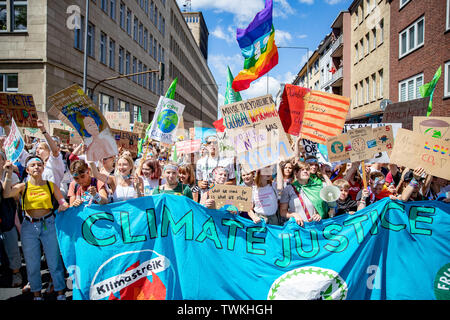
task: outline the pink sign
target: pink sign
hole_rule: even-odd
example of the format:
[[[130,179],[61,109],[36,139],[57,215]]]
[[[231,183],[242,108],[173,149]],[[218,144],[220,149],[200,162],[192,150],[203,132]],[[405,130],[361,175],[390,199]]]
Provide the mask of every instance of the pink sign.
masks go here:
[[[177,152],[178,153],[188,154],[196,152],[200,150],[201,142],[200,138],[196,140],[189,140],[176,142],[176,146]]]

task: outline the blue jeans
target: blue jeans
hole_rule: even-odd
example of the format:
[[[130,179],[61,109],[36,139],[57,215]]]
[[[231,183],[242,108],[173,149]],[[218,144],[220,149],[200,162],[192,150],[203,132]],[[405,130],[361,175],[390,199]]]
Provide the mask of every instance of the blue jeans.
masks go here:
[[[55,217],[53,216],[42,221],[34,222],[24,219],[21,231],[21,238],[28,279],[30,284],[31,292],[38,292],[42,290],[41,267],[41,251],[40,244],[42,243],[47,263],[53,282],[55,291],[62,291],[66,286],[63,263],[61,257],[55,229]]]

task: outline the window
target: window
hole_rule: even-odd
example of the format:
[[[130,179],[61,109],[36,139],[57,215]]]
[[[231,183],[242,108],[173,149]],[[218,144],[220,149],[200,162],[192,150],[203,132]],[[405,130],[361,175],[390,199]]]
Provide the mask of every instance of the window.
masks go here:
[[[118,107],[119,111],[125,112],[128,111],[129,113],[130,109],[129,106],[129,102],[124,101],[119,99]]]
[[[424,44],[424,16],[411,25],[406,29],[400,33],[399,38],[399,58],[405,56],[413,51],[417,49]]]
[[[446,30],[450,30],[450,0],[447,0],[446,13]]]
[[[110,17],[114,20],[116,20],[116,0],[110,0]]]
[[[371,78],[372,84],[372,90],[371,97],[371,101],[375,101],[376,100],[377,92],[376,78],[376,74],[372,74]]]
[[[153,73],[149,73],[148,75],[149,79],[149,85],[148,89],[152,91],[154,90],[152,90],[153,78]]]
[[[157,57],[157,40],[158,39],[154,38],[153,47],[153,58],[156,59]]]
[[[383,98],[384,92],[383,74],[383,70],[381,70],[378,72],[379,82],[379,98]]]
[[[148,31],[146,28],[144,29],[143,42],[144,49],[147,53],[148,47]]]
[[[137,58],[135,57],[133,57],[133,60],[132,73],[137,73]],[[137,77],[138,76],[134,75],[133,74],[132,79],[135,82],[137,82]]]
[[[106,64],[106,49],[107,37],[105,33],[101,32],[100,37],[100,62]]]
[[[360,60],[363,59],[364,55],[364,42],[362,38],[360,41]]]
[[[139,61],[138,66],[138,72],[142,72],[143,70],[143,65],[141,61]],[[138,84],[141,85],[142,85],[142,74],[139,74],[138,77]]]
[[[154,11],[153,22],[156,27],[158,22],[157,20],[158,14],[158,10],[155,4]]]
[[[124,59],[124,48],[120,46],[119,47],[119,74],[123,74],[124,72],[124,65],[123,67]]]
[[[80,29],[74,29],[74,47],[79,50],[83,51],[84,49],[83,42],[84,44],[84,18],[85,17],[81,16],[81,20]]]
[[[4,1],[0,1],[0,32],[20,32],[27,31],[27,17],[28,1],[24,1],[10,0],[9,1],[3,0]],[[8,8],[8,3],[9,2],[9,11]]]
[[[102,113],[104,113],[108,111],[113,111],[114,109],[114,98],[111,96],[102,93],[101,92],[99,96],[100,100],[100,109]]]
[[[414,76],[403,81],[399,82],[399,102],[407,101],[415,99],[422,97],[420,96],[419,87],[423,85],[423,74],[419,74],[419,75]]]
[[[446,97],[450,97],[450,61],[449,61],[445,63],[444,70],[444,96]]]
[[[360,89],[360,105],[363,105],[364,103],[364,90],[363,81],[360,81],[359,85]]]
[[[161,32],[164,37],[165,34],[165,18],[162,18],[162,27]]]
[[[136,16],[134,19],[133,39],[133,40],[138,41],[138,20]]]
[[[132,14],[130,10],[127,10],[126,24],[126,28],[127,34],[131,36],[131,22]]]
[[[382,44],[384,40],[384,19],[382,19],[379,24],[380,30],[380,44]]]
[[[5,74],[1,74],[0,72],[0,92],[18,92],[18,75],[17,73]]]
[[[354,85],[355,89],[355,107],[358,107],[359,105],[358,88],[358,84],[356,84]]]
[[[365,37],[366,41],[366,55],[368,55],[370,51],[370,35],[368,32]]]
[[[106,12],[107,12],[108,5],[106,4],[108,4],[108,0],[101,0],[100,2],[100,6],[103,11]]]
[[[142,76],[143,80],[143,84],[142,84],[144,88],[147,88],[147,74],[144,73]],[[148,66],[144,65],[143,70],[144,72],[148,71],[147,67]]]
[[[365,103],[369,103],[370,101],[370,89],[369,82],[369,78],[368,76],[365,80],[365,91],[366,89],[365,98],[366,98]]]
[[[153,0],[152,0],[150,6],[150,19],[153,23],[154,19],[154,6],[155,8],[154,4]]]
[[[153,55],[153,35],[150,35],[149,46],[149,53],[152,57]]]
[[[376,37],[377,39],[376,32],[376,28],[372,29],[372,50],[375,50],[377,45],[377,41]]]
[[[125,29],[125,5],[122,1],[120,4],[119,19],[120,27],[123,29]]]
[[[143,46],[143,24],[141,23],[139,23],[139,39],[138,41],[141,46]]]
[[[399,1],[400,5],[400,8],[404,7],[410,0],[401,0]]]
[[[359,59],[358,44],[357,42],[355,45],[355,63],[357,63]]]
[[[115,69],[115,41],[110,38],[109,45],[109,66],[110,68]]]
[[[126,74],[130,74],[130,67],[131,59],[131,55],[128,51],[126,54],[125,72]]]
[[[136,105],[133,105],[133,116],[131,120],[133,124],[136,121],[138,121],[138,115],[141,114],[141,107]]]
[[[88,25],[88,35],[87,48],[87,52],[89,56],[94,57],[95,52],[94,48],[95,38],[95,26],[90,23]]]

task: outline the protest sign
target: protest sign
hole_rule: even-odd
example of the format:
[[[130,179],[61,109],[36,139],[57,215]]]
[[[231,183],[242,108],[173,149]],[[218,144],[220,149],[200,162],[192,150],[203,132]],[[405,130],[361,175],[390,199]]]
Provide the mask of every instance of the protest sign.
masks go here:
[[[190,130],[190,134],[193,132],[194,136],[190,139],[195,140],[200,139],[202,143],[206,143],[209,139],[217,139],[217,132],[215,128],[201,127],[202,123],[201,121],[194,121],[194,126],[193,131],[191,131]]]
[[[147,127],[148,127],[148,124],[146,123],[135,121],[133,125],[133,133],[137,133],[139,136],[139,138],[144,139]]]
[[[129,131],[125,131],[116,129],[111,129],[111,131],[115,140],[117,144],[118,149],[122,149],[130,151],[133,155],[133,156],[137,156],[139,135],[137,133],[133,133]]]
[[[224,124],[232,142],[239,162],[245,169],[251,171],[275,164],[279,161],[290,157],[294,154],[284,130],[277,112],[271,95],[268,95],[260,97],[222,106],[221,111],[224,120]]]
[[[305,110],[306,101],[304,99],[306,94],[310,92],[310,89],[305,88],[298,86],[289,84],[285,84],[280,104],[278,111],[280,118],[282,124],[286,133],[296,136],[298,136],[300,132],[303,121],[304,114]]]
[[[450,117],[434,117],[431,116],[427,117],[413,117],[413,131],[417,132],[421,132],[424,136],[431,136],[432,138],[441,139],[447,142],[450,142]]]
[[[184,110],[185,106],[177,101],[161,96],[159,100],[158,104],[151,126],[149,130],[149,138],[164,143],[169,144],[173,144],[177,139],[176,135],[178,126]]]
[[[428,174],[450,180],[450,172],[449,168],[450,160],[450,143],[442,140],[423,135],[421,132],[415,132],[404,129],[399,129],[396,138],[390,158],[391,162],[400,166],[404,166],[413,169],[421,166],[425,171]]]
[[[106,111],[104,114],[107,121],[111,128],[126,131],[130,131],[130,113],[128,112],[114,112]]]
[[[303,139],[301,140],[303,147],[304,147],[306,156],[316,156],[318,151],[318,143],[316,142],[311,141],[308,139]]]
[[[318,143],[326,143],[326,139],[340,134],[344,125],[350,104],[350,99],[342,96],[313,90],[305,96],[306,104],[301,131],[302,137]]]
[[[183,140],[185,141],[180,141],[176,142],[176,146],[177,152],[178,153],[188,154],[196,152],[200,150],[201,142],[201,140]]]
[[[282,299],[341,300],[422,300],[449,299],[448,286],[442,280],[442,270],[448,270],[450,246],[448,231],[450,227],[450,205],[441,201],[423,201],[401,202],[385,198],[352,215],[345,214],[301,227],[291,220],[282,226],[274,226],[262,223],[256,225],[250,220],[223,210],[208,209],[184,196],[162,194],[109,204],[72,207],[56,215],[56,231],[63,260],[73,284],[73,300],[89,299],[118,300],[146,299],[187,300],[268,300]],[[414,265],[413,273],[404,271]]]
[[[61,142],[65,144],[69,144],[70,142],[70,131],[57,128],[54,128],[53,131],[53,136],[57,136],[61,141]]]
[[[418,116],[422,116],[426,115],[429,101],[429,97],[425,98],[417,99],[404,102],[400,102],[396,103],[388,104],[383,114],[382,123],[401,123],[404,129],[413,130],[413,117]]]
[[[374,128],[372,128],[373,137],[375,140],[377,145],[376,148],[375,153],[387,151],[389,154],[393,147],[394,143],[394,139],[392,126],[390,125],[386,125],[388,126],[382,126]]]
[[[328,138],[326,146],[327,146],[328,161],[331,162],[345,161],[350,159],[349,151],[351,150],[351,146],[349,136],[345,133],[344,133],[337,136]]]
[[[0,125],[2,127],[11,125],[12,118],[14,118],[17,126],[20,127],[37,128],[37,121],[38,117],[36,108],[32,94],[28,94],[10,93],[0,92]]]
[[[215,184],[208,192],[209,199],[215,199],[215,208],[218,209],[225,207],[228,210],[236,211],[247,212],[253,209],[252,196],[252,187],[229,185],[223,185]]]
[[[86,154],[87,161],[96,161],[116,155],[118,151],[116,142],[112,136],[108,122],[89,97],[87,97],[81,88],[77,85],[73,85],[49,97],[49,101],[51,106],[49,113],[56,117],[77,131],[87,147]]]
[[[16,162],[24,150],[25,144],[20,131],[15,122],[14,118],[12,117],[10,127],[10,132],[4,142],[3,147],[5,151],[6,158],[12,162]]]
[[[365,127],[363,128],[359,128],[348,131],[347,134],[350,140],[351,150],[349,150],[349,154],[351,162],[362,161],[372,158],[376,152],[377,143],[373,136],[372,127]]]
[[[234,157],[235,153],[234,147],[229,135],[229,134],[225,129],[222,133],[217,131],[216,137],[217,136],[219,154],[225,157]]]

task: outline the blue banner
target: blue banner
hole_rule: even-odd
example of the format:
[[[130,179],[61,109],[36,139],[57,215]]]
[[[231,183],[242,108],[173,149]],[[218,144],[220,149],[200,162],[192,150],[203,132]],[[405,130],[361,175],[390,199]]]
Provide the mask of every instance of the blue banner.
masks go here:
[[[130,299],[171,299],[212,300],[249,299],[253,300],[298,299],[354,299],[358,300],[373,299],[450,299],[450,204],[437,201],[409,202],[392,201],[386,198],[352,215],[344,215],[299,227],[292,219],[283,226],[266,225],[263,221],[258,224],[225,211],[208,209],[183,196],[161,194],[107,205],[73,208],[57,214],[56,225],[61,252],[67,269],[73,280],[73,299],[103,299],[107,300]]]

